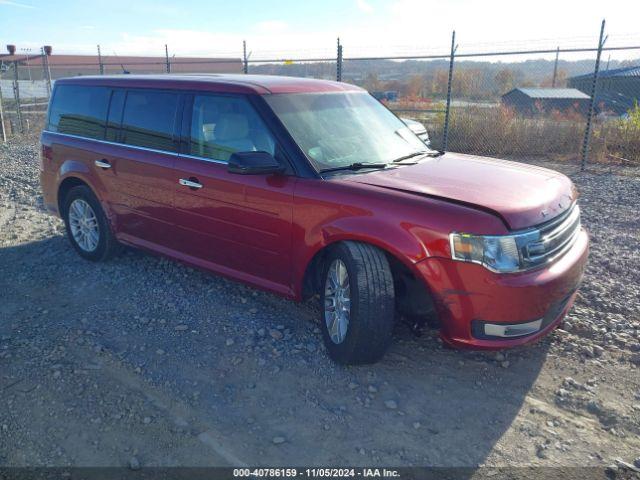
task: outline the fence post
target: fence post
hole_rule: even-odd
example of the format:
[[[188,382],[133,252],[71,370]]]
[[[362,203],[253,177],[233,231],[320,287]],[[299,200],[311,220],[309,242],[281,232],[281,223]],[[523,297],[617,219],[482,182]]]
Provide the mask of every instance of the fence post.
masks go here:
[[[557,72],[558,67],[559,55],[560,47],[558,45],[556,52],[552,81],[552,88],[556,88]]]
[[[44,48],[45,47],[41,47],[41,51],[42,71],[42,78],[47,88],[47,94],[48,98],[50,95],[48,82],[47,84],[47,71],[46,54]]]
[[[596,59],[591,90],[591,94],[583,143],[581,165],[581,171],[585,171],[586,163],[588,158],[590,139],[592,131],[593,118],[597,89],[597,84],[601,55],[606,38],[604,38],[605,20],[603,19],[602,21]]]
[[[443,141],[442,150],[445,151],[448,149],[448,136],[449,132],[450,112],[451,97],[452,81],[454,62],[455,53],[457,49],[457,45],[455,45],[455,29],[452,34],[450,61],[448,77],[447,94],[446,102],[445,121],[443,133]]]
[[[13,85],[14,95],[16,106],[16,111],[20,132],[20,133],[24,133],[24,128],[21,109],[20,100],[19,88],[18,75],[18,61],[14,61],[14,80]]]
[[[246,41],[244,39],[243,41],[243,72],[244,74],[248,74],[248,61],[246,45]]]
[[[101,49],[99,43],[97,46],[98,59],[99,67],[99,73],[100,75],[104,75],[104,66],[102,60],[101,53]]]
[[[166,43],[165,45],[165,51],[166,69],[166,73],[171,73],[171,68],[169,56],[168,51],[168,47]]]
[[[337,48],[336,71],[336,80],[339,82],[343,81],[342,80],[342,73],[343,53],[342,46],[340,42],[340,38],[338,36],[337,41]]]
[[[5,129],[4,118],[2,100],[2,91],[0,86],[0,138],[2,139],[3,143],[6,143],[6,133]]]

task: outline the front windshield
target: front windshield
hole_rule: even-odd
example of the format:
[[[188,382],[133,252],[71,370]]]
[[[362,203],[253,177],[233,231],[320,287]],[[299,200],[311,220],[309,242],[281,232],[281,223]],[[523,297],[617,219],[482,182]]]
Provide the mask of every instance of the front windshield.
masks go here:
[[[360,163],[367,164],[391,163],[395,160],[428,150],[424,143],[401,121],[374,98],[365,92],[327,93],[277,94],[265,96],[267,102],[317,170],[334,169]]]

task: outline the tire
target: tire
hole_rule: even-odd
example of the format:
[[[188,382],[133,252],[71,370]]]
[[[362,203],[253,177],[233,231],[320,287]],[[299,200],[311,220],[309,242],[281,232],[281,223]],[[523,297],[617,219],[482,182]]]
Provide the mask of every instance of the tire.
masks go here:
[[[95,195],[89,187],[83,185],[72,188],[67,194],[63,202],[63,216],[68,238],[74,248],[81,257],[91,261],[105,261],[119,250],[119,245],[112,232],[109,223],[99,202]],[[74,235],[74,227],[77,232],[77,222],[75,221],[79,215],[74,212],[82,211],[83,205],[87,205],[92,213],[95,220],[88,221],[85,225],[95,225],[97,229],[97,234],[95,237],[91,236],[93,240],[88,243],[83,243],[82,236]]]
[[[367,244],[348,241],[338,244],[329,251],[323,266],[320,289],[321,324],[324,342],[329,355],[336,362],[347,365],[373,363],[382,358],[391,341],[394,322],[394,309],[395,299],[393,278],[388,260],[382,250]],[[336,311],[346,311],[345,306],[348,302],[349,306],[347,330],[335,326]],[[342,278],[342,267],[346,268],[347,278],[346,282]],[[339,287],[335,287],[336,281],[346,283]],[[350,302],[344,301],[348,295]]]

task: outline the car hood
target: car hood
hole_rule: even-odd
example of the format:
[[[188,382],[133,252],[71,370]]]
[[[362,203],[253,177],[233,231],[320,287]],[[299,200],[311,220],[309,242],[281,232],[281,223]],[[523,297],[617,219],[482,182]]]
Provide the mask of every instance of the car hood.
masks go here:
[[[530,227],[547,221],[569,208],[578,195],[571,181],[565,175],[545,168],[498,159],[454,153],[447,153],[439,157],[426,159],[417,164],[350,176],[344,180],[400,191],[444,199],[490,211],[503,219],[508,228],[515,230]]]

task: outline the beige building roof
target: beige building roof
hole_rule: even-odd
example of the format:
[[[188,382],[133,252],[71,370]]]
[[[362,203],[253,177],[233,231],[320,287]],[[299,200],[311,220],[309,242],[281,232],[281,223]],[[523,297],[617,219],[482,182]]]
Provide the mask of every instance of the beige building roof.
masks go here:
[[[240,58],[184,57],[172,57],[170,61],[171,73],[242,73],[242,62]],[[105,74],[127,73],[161,73],[166,72],[166,61],[164,57],[120,56],[106,55],[102,57],[103,70]],[[54,54],[48,57],[52,79],[82,75],[93,75],[101,73],[97,55],[58,55]],[[13,62],[18,61],[19,79],[41,79],[43,72],[42,55],[6,55],[0,55],[0,72],[4,78],[12,77]]]

